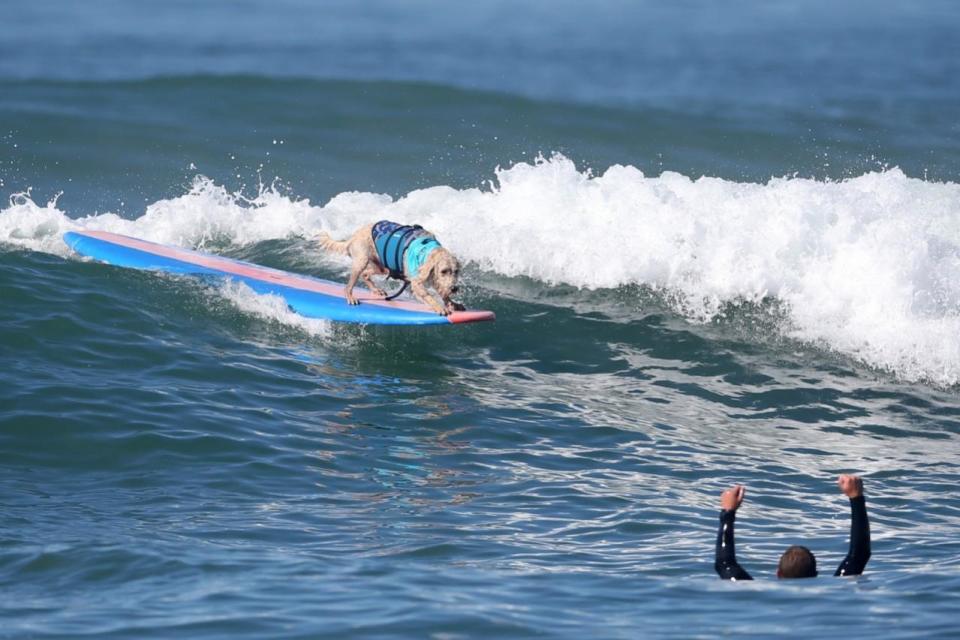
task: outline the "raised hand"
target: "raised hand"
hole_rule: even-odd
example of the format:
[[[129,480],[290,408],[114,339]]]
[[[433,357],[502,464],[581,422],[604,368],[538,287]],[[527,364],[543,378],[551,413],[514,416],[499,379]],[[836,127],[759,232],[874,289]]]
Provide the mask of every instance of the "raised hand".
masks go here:
[[[735,511],[742,503],[745,493],[745,488],[741,485],[735,485],[721,493],[721,509],[728,511]]]
[[[861,478],[855,475],[843,474],[838,477],[838,485],[840,489],[847,497],[851,499],[859,497],[863,495],[863,484]]]

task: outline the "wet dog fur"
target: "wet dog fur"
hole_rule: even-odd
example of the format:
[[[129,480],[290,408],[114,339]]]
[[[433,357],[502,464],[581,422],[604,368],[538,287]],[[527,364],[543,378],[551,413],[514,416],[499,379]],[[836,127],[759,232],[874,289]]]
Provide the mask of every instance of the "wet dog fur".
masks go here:
[[[461,268],[459,261],[445,248],[439,247],[430,252],[426,260],[419,270],[416,278],[410,279],[407,273],[403,274],[410,284],[411,291],[416,299],[425,304],[438,314],[448,315],[452,312],[465,309],[462,305],[452,300],[452,295],[459,291],[458,285]],[[352,270],[344,291],[347,302],[352,305],[360,304],[353,294],[354,287],[360,278],[376,296],[386,297],[387,293],[372,281],[373,275],[388,275],[388,270],[381,265],[372,236],[373,223],[357,229],[346,241],[336,241],[325,232],[321,232],[318,237],[318,242],[324,250],[348,256],[352,259]],[[430,293],[431,288],[440,296],[440,303]]]

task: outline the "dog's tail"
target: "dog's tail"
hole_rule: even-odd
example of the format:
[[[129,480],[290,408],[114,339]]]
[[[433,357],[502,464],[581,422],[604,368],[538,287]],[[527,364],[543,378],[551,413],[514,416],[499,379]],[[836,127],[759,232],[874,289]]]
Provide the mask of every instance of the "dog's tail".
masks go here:
[[[317,238],[317,242],[324,250],[344,255],[348,255],[348,242],[344,241],[336,241],[327,232],[320,232]]]

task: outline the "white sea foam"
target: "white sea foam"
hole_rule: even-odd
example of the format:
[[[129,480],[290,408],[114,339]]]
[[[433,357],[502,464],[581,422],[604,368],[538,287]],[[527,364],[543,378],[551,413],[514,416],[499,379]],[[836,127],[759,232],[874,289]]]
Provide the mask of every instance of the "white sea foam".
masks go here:
[[[70,251],[62,239],[63,233],[73,230],[103,230],[186,247],[201,248],[209,242],[230,242],[241,245],[268,239],[313,234],[320,226],[324,214],[321,208],[312,206],[308,200],[291,200],[271,188],[263,189],[257,197],[250,199],[233,193],[203,177],[198,177],[186,194],[175,198],[157,201],[147,207],[144,215],[132,220],[124,219],[113,212],[72,219],[59,209],[55,199],[42,206],[35,203],[28,192],[12,195],[8,207],[0,211],[0,241],[30,249],[61,255],[69,255]]]
[[[152,204],[141,218],[125,221],[112,213],[71,220],[52,203],[39,207],[28,196],[18,196],[0,214],[0,241],[65,255],[61,232],[74,228],[103,229],[193,248],[212,240],[245,243],[297,235],[311,236],[323,229],[343,238],[359,225],[382,218],[419,223],[435,231],[446,246],[463,258],[491,272],[589,288],[609,288],[638,283],[668,292],[680,312],[695,321],[709,321],[728,304],[776,298],[789,317],[788,336],[825,346],[908,379],[951,385],[960,383],[960,185],[909,178],[896,168],[837,182],[775,177],[765,184],[741,183],[707,177],[695,179],[669,172],[653,178],[630,166],[613,166],[600,175],[578,170],[570,160],[557,156],[498,170],[488,189],[459,190],[441,186],[415,191],[398,200],[379,194],[352,192],[340,194],[321,207],[266,189],[254,199],[244,199],[200,177],[186,195]]]
[[[220,294],[228,300],[242,312],[285,325],[297,328],[315,337],[328,338],[331,334],[332,324],[328,321],[305,317],[292,311],[285,300],[281,296],[258,294],[244,284],[234,281],[227,281],[218,288]]]

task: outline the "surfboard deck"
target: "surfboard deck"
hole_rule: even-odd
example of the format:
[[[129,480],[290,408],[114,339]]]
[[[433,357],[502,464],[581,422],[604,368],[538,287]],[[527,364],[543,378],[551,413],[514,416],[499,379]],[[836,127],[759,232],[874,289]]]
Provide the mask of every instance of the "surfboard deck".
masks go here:
[[[247,262],[162,244],[104,231],[72,231],[64,234],[64,242],[78,254],[115,266],[177,274],[222,278],[242,282],[258,293],[281,296],[293,311],[306,317],[353,323],[393,325],[439,325],[460,324],[496,320],[493,311],[470,310],[454,312],[446,316],[439,315],[424,305],[411,299],[385,301],[364,288],[356,287],[355,293],[360,305],[348,305],[343,293],[344,284],[266,267]]]

